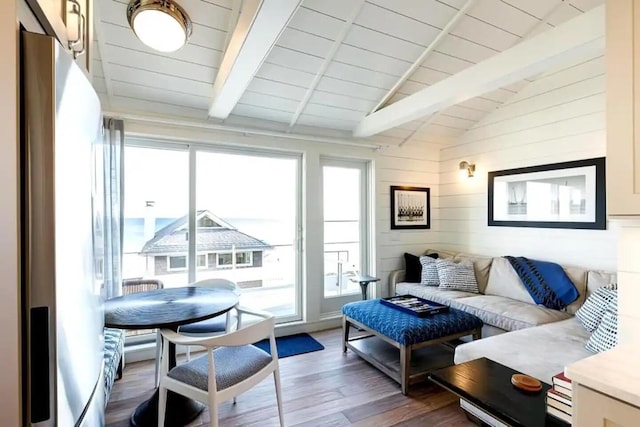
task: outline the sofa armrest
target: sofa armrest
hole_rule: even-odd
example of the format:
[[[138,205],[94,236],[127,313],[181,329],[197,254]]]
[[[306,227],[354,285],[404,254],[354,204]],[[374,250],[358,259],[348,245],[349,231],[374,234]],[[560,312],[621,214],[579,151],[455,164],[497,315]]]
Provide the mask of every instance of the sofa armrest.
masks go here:
[[[389,296],[394,296],[396,293],[396,284],[400,282],[404,281],[405,275],[405,270],[403,269],[401,270],[397,270],[393,271],[390,273],[389,282]]]

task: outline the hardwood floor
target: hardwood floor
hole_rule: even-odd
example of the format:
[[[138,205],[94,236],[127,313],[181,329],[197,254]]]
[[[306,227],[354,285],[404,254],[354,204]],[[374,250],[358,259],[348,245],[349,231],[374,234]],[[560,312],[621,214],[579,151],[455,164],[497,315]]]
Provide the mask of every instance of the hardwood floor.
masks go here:
[[[399,426],[462,427],[475,425],[467,419],[460,408],[458,399],[452,394],[428,382],[412,386],[408,397],[402,395],[398,384],[349,351],[344,355],[341,350],[341,329],[335,329],[310,334],[325,346],[325,350],[286,358],[280,360],[280,372],[282,382],[285,420],[286,426],[325,426],[329,427],[352,426]],[[116,381],[106,410],[106,426],[121,427],[129,425],[129,417],[135,407],[153,393],[154,361],[127,364],[123,379]],[[278,418],[273,380],[267,379],[248,392],[239,396],[235,405],[230,401],[222,403],[219,407],[219,426],[278,426]],[[188,426],[209,426],[209,414],[206,410]]]

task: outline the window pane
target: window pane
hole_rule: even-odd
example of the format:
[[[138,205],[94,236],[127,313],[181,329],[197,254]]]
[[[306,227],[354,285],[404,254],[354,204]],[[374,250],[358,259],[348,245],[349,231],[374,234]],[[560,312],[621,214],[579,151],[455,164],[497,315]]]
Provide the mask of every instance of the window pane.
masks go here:
[[[217,261],[218,266],[231,266],[232,264],[232,254],[230,253],[225,253],[223,254],[218,254],[218,263]]]
[[[199,254],[196,259],[197,263],[197,267],[202,268],[207,266],[207,255],[205,254]]]
[[[169,268],[172,269],[183,269],[187,268],[187,257],[185,256],[171,256],[173,257],[169,257]]]
[[[249,153],[226,153],[199,151],[196,158],[196,202],[198,219],[197,246],[203,250],[210,250],[217,254],[217,262],[197,271],[197,280],[209,278],[225,278],[236,282],[242,289],[241,304],[269,311],[278,316],[291,316],[298,313],[297,254],[295,242],[297,218],[297,205],[298,159],[287,157],[270,157]],[[216,227],[206,227],[214,222]]]
[[[188,153],[184,151],[125,146],[124,167],[124,213],[123,236],[123,294],[145,291],[161,287],[184,286],[188,283],[187,270],[186,231],[175,225],[183,223],[178,220],[184,216],[188,205]],[[186,250],[167,249],[167,239],[171,239]],[[127,331],[127,335],[139,335],[153,331]],[[172,229],[176,233],[168,233],[168,228]],[[162,238],[160,231],[167,232]]]
[[[252,253],[250,252],[241,252],[236,254],[236,264],[239,265],[251,265],[252,263]]]
[[[361,244],[362,190],[362,170],[361,166],[347,167],[341,167],[324,165],[323,170],[323,204],[324,226],[324,266],[325,272],[324,293],[325,297],[360,293],[359,285],[348,279],[360,273],[361,267],[360,260]]]

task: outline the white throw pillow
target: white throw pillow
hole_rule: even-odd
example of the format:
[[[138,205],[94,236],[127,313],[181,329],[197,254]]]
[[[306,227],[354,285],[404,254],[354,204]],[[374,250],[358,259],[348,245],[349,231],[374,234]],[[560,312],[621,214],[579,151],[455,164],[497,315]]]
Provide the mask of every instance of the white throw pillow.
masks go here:
[[[617,284],[609,284],[609,285],[598,288],[589,296],[585,302],[577,311],[575,315],[581,324],[590,332],[594,332],[600,323],[604,315],[607,308],[614,299],[616,299],[617,289]]]
[[[592,352],[596,353],[608,350],[614,347],[618,344],[617,333],[617,294],[613,298],[609,303],[603,315],[601,320],[589,339],[586,344],[586,349]]]
[[[429,256],[420,256],[420,262],[422,266],[421,281],[421,285],[432,286],[439,286],[439,278],[437,269],[436,264],[436,259]]]
[[[457,290],[476,293],[479,293],[478,286],[472,262],[467,260],[457,263],[449,259],[437,259],[436,264],[439,280],[439,288],[444,289]]]

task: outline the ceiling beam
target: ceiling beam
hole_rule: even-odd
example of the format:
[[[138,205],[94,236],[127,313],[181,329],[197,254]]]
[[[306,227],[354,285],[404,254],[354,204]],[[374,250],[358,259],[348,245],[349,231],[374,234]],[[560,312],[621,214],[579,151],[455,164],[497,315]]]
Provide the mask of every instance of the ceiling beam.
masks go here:
[[[553,66],[591,52],[595,53],[604,51],[605,20],[604,21],[604,5],[596,8],[552,29],[537,35],[439,82],[365,117],[354,131],[354,136],[359,137],[370,136],[405,123],[433,113],[485,93],[535,75]]]
[[[243,94],[255,74],[258,70],[301,2],[301,0],[244,0],[238,21],[236,25],[222,60],[213,88],[213,100],[209,110],[209,116],[222,119],[227,118]]]
[[[364,4],[366,0],[358,0],[353,7],[349,16],[343,24],[339,33],[334,41],[330,50],[323,61],[321,66],[316,73],[312,82],[308,88],[303,98],[299,103],[295,113],[289,123],[289,127],[293,127],[297,122],[300,116],[306,107],[312,95],[328,67],[333,60],[339,48],[342,44]]]

